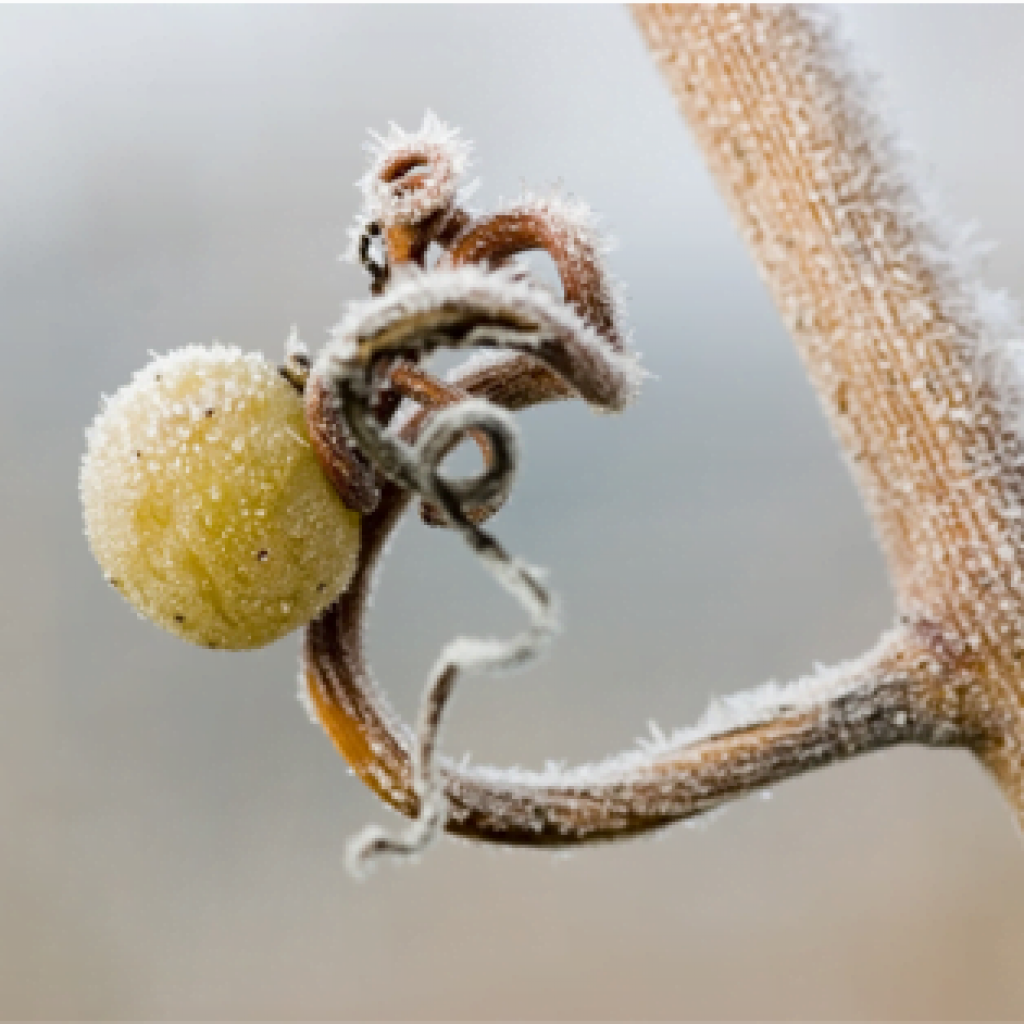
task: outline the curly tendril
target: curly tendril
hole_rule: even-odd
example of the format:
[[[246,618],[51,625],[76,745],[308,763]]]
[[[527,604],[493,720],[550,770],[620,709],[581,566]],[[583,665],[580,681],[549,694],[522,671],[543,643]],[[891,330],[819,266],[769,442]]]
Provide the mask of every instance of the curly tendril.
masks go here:
[[[374,467],[381,491],[375,509],[361,521],[360,562],[350,588],[306,630],[302,697],[355,772],[383,800],[415,821],[402,837],[373,830],[355,840],[349,864],[359,872],[377,855],[417,853],[439,832],[508,845],[551,848],[608,840],[650,831],[808,770],[901,742],[979,745],[995,732],[980,718],[958,718],[934,701],[933,653],[930,638],[911,622],[891,631],[862,657],[781,686],[772,684],[725,699],[696,724],[592,765],[538,772],[457,765],[437,752],[444,710],[473,646],[448,645],[430,679],[414,732],[398,720],[364,663],[363,633],[376,564],[395,526],[414,495],[426,499],[425,517],[456,529],[489,559],[488,565],[531,611],[531,626],[512,642],[484,650],[496,665],[534,654],[550,637],[554,607],[532,572],[510,558],[479,525],[500,505],[509,488],[516,458],[510,422],[491,407],[511,412],[575,395],[599,410],[622,410],[643,376],[627,347],[615,292],[600,257],[607,248],[585,208],[556,196],[523,201],[489,216],[472,217],[454,204],[419,221],[380,219],[387,278],[374,275],[377,298],[353,306],[312,371],[311,381],[329,400],[306,404],[310,417],[332,413],[337,431]],[[471,481],[451,481],[438,469],[444,452],[468,433],[484,454],[484,471]],[[561,300],[532,284],[516,256],[535,247],[549,253],[562,281]],[[439,382],[415,363],[438,348],[490,350]],[[427,248],[436,241],[443,252],[432,268],[426,265]]]
[[[557,627],[556,605],[537,572],[512,556],[481,525],[509,496],[518,463],[518,431],[506,408],[575,396],[604,411],[621,410],[637,391],[642,375],[637,360],[628,353],[601,256],[606,249],[585,207],[556,197],[527,200],[492,216],[474,219],[458,205],[460,176],[468,163],[469,146],[429,112],[419,132],[405,133],[395,126],[371,148],[372,167],[360,183],[365,202],[353,239],[353,252],[371,276],[371,301],[353,304],[306,380],[307,415],[315,451],[346,502],[366,513],[365,572],[410,495],[420,496],[424,521],[457,529],[491,574],[524,606],[530,621],[524,632],[507,641],[457,639],[446,646],[428,680],[402,774],[415,822],[399,837],[370,827],[350,847],[349,867],[359,874],[380,854],[409,855],[421,851],[447,822],[449,802],[436,761],[443,714],[462,670],[508,670],[528,663],[548,645]],[[491,350],[486,364],[463,372],[474,391],[437,380],[415,365],[439,349]],[[512,257],[536,248],[550,254],[563,284],[563,301],[531,283]],[[466,436],[474,438],[485,460],[480,474],[454,480],[440,468],[444,457]],[[401,431],[388,426],[402,398],[431,410],[430,417],[414,416]],[[329,683],[309,693],[319,718],[333,732],[326,705],[341,696]],[[361,660],[361,608],[342,657]],[[444,252],[432,271],[426,268],[426,250],[436,242]]]
[[[468,267],[410,276],[381,298],[354,307],[314,366],[310,378],[310,394],[327,396],[327,406],[338,410],[359,451],[391,482],[429,502],[465,540],[498,582],[514,596],[529,614],[529,628],[509,641],[456,639],[446,647],[427,683],[414,736],[411,787],[420,809],[411,828],[398,838],[371,828],[352,842],[349,865],[358,873],[375,855],[417,853],[429,843],[445,822],[446,806],[435,757],[443,713],[460,672],[518,668],[536,657],[549,643],[558,625],[555,603],[535,571],[513,557],[473,519],[472,511],[496,506],[508,495],[518,463],[518,432],[509,414],[485,399],[468,397],[437,411],[412,443],[388,431],[373,414],[374,400],[384,378],[380,368],[398,356],[424,357],[441,348],[506,350],[538,361],[568,389],[595,405],[610,410],[622,408],[638,387],[638,368],[635,360],[616,351],[571,309],[514,275]],[[461,438],[472,432],[481,439],[487,458],[482,472],[470,479],[451,479],[440,470],[441,460]],[[508,358],[491,366],[508,370]]]

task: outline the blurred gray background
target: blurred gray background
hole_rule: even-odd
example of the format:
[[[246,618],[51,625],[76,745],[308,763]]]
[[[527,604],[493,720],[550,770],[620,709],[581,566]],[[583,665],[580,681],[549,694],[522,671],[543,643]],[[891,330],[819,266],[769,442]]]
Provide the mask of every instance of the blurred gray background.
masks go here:
[[[0,490],[0,1013],[9,1017],[1020,1017],[1024,1011],[1024,851],[998,793],[967,755],[906,749],[882,754],[792,782],[698,827],[560,859],[442,842],[416,869],[385,869],[361,887],[343,873],[344,841],[365,822],[394,820],[353,778],[296,702],[297,637],[253,655],[194,650],[136,618],[104,583],[82,537],[76,470],[100,392],[116,390],[156,350],[219,339],[278,357],[291,322],[316,346],[366,281],[340,262],[367,127],[416,126],[428,105],[476,140],[480,206],[558,181],[596,206],[621,244],[611,263],[628,285],[637,344],[657,378],[623,418],[597,418],[576,405],[526,414],[527,466],[499,528],[513,551],[550,568],[570,625],[549,661],[526,676],[466,682],[453,715],[446,749],[494,764],[598,757],[630,745],[653,718],[665,728],[694,719],[712,696],[860,653],[892,619],[890,593],[868,525],[788,340],[625,10],[615,7],[298,7],[0,8]],[[1024,12],[1018,7],[862,8],[849,12],[849,29],[886,82],[894,112],[954,211],[1002,243],[988,262],[990,279],[1015,289],[1024,277],[1020,111],[1024,96]],[[386,562],[372,623],[372,663],[407,718],[440,644],[454,632],[514,630],[519,616],[451,537],[409,521]]]

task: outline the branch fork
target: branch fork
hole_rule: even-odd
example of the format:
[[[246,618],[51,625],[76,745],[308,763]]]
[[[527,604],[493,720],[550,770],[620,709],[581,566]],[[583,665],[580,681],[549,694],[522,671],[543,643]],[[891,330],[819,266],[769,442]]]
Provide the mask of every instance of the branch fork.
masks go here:
[[[643,376],[630,352],[599,234],[583,208],[557,197],[520,203],[487,216],[467,213],[458,191],[470,150],[431,114],[419,132],[378,137],[352,251],[369,270],[374,299],[353,306],[308,374],[307,411],[314,447],[345,501],[363,512],[360,565],[348,592],[306,630],[301,686],[309,708],[362,781],[414,824],[403,837],[368,832],[354,847],[353,863],[362,868],[374,854],[418,852],[438,831],[506,845],[559,848],[635,835],[696,815],[800,773],[900,743],[968,747],[994,774],[1021,815],[1024,735],[1024,526],[1021,519],[1020,373],[962,268],[944,255],[942,232],[908,199],[913,193],[830,18],[802,7],[637,7],[636,20],[689,121],[785,316],[877,527],[893,575],[898,621],[867,654],[789,685],[763,687],[724,701],[696,725],[593,765],[533,772],[458,766],[436,750],[444,708],[461,668],[523,662],[544,646],[556,628],[552,600],[535,572],[509,556],[484,526],[510,492],[517,451],[512,412],[577,396],[599,410],[619,411],[632,399]],[[415,731],[399,722],[365,664],[363,641],[365,616],[381,551],[413,496],[421,498],[426,521],[457,530],[529,612],[530,627],[511,643],[447,648],[430,680]],[[532,284],[514,257],[532,248],[549,252],[562,280],[561,300]],[[445,454],[467,435],[481,448],[485,469],[472,480],[451,480],[440,467]],[[441,347],[490,350],[441,383],[418,364]]]

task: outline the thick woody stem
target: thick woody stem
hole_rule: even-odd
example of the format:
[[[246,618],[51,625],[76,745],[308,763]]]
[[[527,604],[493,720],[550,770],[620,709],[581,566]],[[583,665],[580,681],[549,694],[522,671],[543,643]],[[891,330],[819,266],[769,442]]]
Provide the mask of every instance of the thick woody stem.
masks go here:
[[[959,713],[968,717],[1000,716],[1005,724],[997,766],[1015,804],[1024,807],[1019,784],[1024,692],[1024,527],[1020,378],[1005,344],[1015,328],[995,320],[984,291],[971,276],[943,224],[921,205],[903,156],[878,123],[870,91],[841,43],[831,14],[800,6],[665,5],[635,8],[637,21],[692,129],[790,329],[881,538],[901,610],[931,643],[937,666],[933,700],[941,701],[952,663],[966,702]]]

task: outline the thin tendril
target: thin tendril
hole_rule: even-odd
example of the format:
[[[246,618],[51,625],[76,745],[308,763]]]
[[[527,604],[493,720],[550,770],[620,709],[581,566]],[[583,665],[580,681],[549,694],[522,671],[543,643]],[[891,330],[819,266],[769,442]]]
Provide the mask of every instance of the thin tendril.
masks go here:
[[[447,644],[429,678],[420,703],[413,750],[413,791],[419,803],[419,813],[409,828],[395,837],[372,825],[351,840],[346,860],[351,874],[362,878],[374,861],[386,855],[407,859],[422,852],[441,833],[448,810],[436,765],[441,726],[459,674],[465,671],[502,671],[521,667],[538,656],[548,645],[559,627],[555,600],[540,580],[540,572],[511,557],[497,539],[470,520],[467,509],[505,496],[511,487],[519,461],[518,430],[510,415],[489,402],[474,398],[439,412],[412,447],[386,431],[371,413],[375,388],[372,361],[364,365],[356,354],[352,359],[332,363],[332,381],[346,425],[362,451],[384,475],[438,507],[450,526],[459,532],[494,578],[521,603],[530,619],[528,628],[509,640],[459,638]],[[472,430],[486,437],[492,457],[476,477],[452,479],[443,473],[439,465],[455,443]]]
[[[515,380],[525,361],[531,370],[521,378],[523,404],[574,394],[603,411],[623,409],[635,392],[643,373],[625,347],[607,274],[601,262],[602,245],[585,207],[552,197],[476,221],[459,206],[458,182],[468,163],[469,146],[429,111],[418,133],[397,130],[376,139],[373,167],[362,181],[365,205],[352,252],[371,275],[373,300],[352,309],[310,376],[306,412],[317,456],[347,504],[371,515],[381,497],[375,473],[420,497],[426,521],[456,529],[498,583],[517,599],[529,616],[528,628],[509,640],[456,639],[445,646],[424,690],[410,752],[411,794],[417,817],[398,837],[371,826],[350,842],[347,860],[350,871],[360,877],[382,855],[406,858],[422,852],[445,826],[449,808],[436,758],[444,715],[461,671],[505,671],[527,664],[547,647],[558,628],[557,605],[537,571],[512,556],[480,524],[502,506],[510,491],[519,461],[518,431],[510,415],[491,402],[464,394],[444,394],[448,407],[435,411],[411,445],[387,427],[404,390],[425,386],[432,402],[445,387],[416,372],[412,363],[439,348],[502,349],[519,354],[503,364]],[[529,285],[521,268],[506,265],[511,257],[534,248],[550,252],[562,280],[565,302],[549,299]],[[451,478],[440,469],[445,456],[468,434],[480,446],[485,466],[472,478]],[[430,274],[424,275],[427,248],[435,241],[448,255]],[[383,385],[386,374],[401,367],[407,358],[405,381]],[[385,257],[377,259],[375,240]]]

